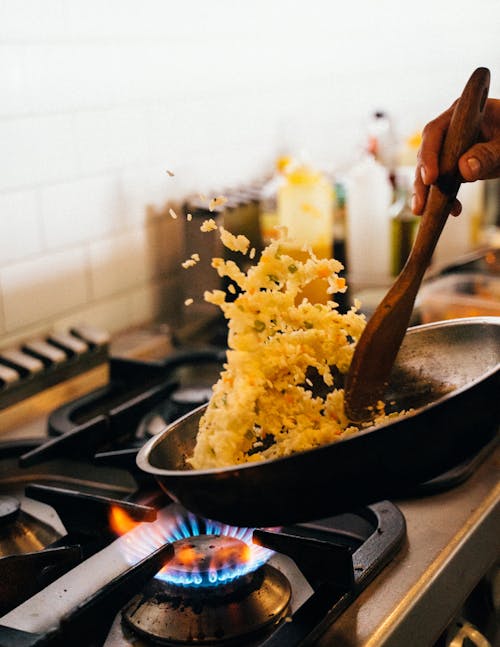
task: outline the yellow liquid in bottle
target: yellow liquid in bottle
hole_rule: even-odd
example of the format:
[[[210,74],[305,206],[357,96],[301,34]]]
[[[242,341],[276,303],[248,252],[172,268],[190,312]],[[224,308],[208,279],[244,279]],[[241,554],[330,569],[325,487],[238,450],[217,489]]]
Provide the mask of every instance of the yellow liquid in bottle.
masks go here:
[[[276,228],[279,224],[278,215],[276,211],[262,211],[260,215],[260,225],[261,235],[265,246],[277,238],[278,233]]]
[[[290,239],[309,245],[318,258],[331,258],[333,254],[333,202],[334,192],[331,183],[320,173],[308,167],[303,165],[287,174],[285,183],[279,187],[277,198],[279,224],[287,228]],[[325,303],[332,298],[327,293],[328,283],[326,279],[319,278],[310,282],[297,297],[298,303],[305,297],[312,303]],[[290,255],[300,261],[307,260],[308,254],[298,247],[294,249],[287,246],[287,250]]]

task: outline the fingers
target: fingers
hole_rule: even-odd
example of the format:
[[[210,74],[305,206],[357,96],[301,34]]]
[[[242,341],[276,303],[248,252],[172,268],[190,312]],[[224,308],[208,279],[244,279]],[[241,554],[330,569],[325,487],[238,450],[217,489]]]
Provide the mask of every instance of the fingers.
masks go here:
[[[412,196],[411,206],[412,212],[416,215],[422,215],[424,210],[427,197],[430,188],[424,184],[421,176],[420,169],[417,167],[414,182],[414,193]],[[450,215],[457,216],[462,212],[462,206],[459,200],[455,198],[450,209]]]
[[[455,103],[450,108],[426,125],[422,133],[422,141],[417,159],[417,164],[420,168],[420,172],[423,183],[428,186],[437,180],[439,173],[439,155],[447,129],[450,123]]]
[[[500,99],[490,99],[487,100],[482,121],[480,141],[463,154],[459,161],[459,170],[464,180],[469,182],[481,179],[487,179],[500,177]]]
[[[459,171],[464,181],[471,182],[481,179],[487,179],[500,177],[500,99],[488,99],[484,113],[481,131],[482,141],[474,145],[462,155],[459,161]],[[435,119],[427,124],[422,133],[422,143],[418,153],[414,184],[414,194],[412,198],[412,212],[420,216],[424,211],[430,185],[437,181],[439,173],[439,155],[447,129],[450,123],[456,101],[451,107]],[[456,216],[461,212],[461,203],[456,199],[452,205],[450,213]]]
[[[470,182],[480,179],[485,179],[498,177],[500,170],[500,136],[487,142],[476,144],[469,149],[459,160],[459,171],[465,181]]]
[[[421,173],[421,167],[417,164],[415,171],[414,184],[414,192],[412,196],[411,207],[412,210],[415,215],[421,215],[423,211],[427,197],[428,191],[428,187],[424,184]]]
[[[454,103],[450,108],[435,119],[426,125],[422,133],[422,142],[417,157],[417,162],[414,181],[414,194],[412,198],[412,210],[414,214],[421,215],[424,209],[428,191],[428,187],[437,180],[439,173],[439,155],[442,144],[453,113]]]

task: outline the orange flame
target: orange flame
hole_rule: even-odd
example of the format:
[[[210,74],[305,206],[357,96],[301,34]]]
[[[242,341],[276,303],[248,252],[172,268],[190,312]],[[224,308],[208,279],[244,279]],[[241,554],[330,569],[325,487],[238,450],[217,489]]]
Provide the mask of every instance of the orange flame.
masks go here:
[[[197,551],[191,547],[185,546],[176,552],[175,557],[179,564],[185,566],[190,566],[196,563],[199,558]]]
[[[132,530],[140,524],[140,522],[134,521],[126,511],[117,506],[112,506],[110,510],[109,519],[110,526],[113,532],[120,536]]]
[[[245,544],[244,546],[232,547],[221,547],[214,556],[212,561],[212,565],[216,570],[225,567],[232,562],[236,562],[242,564],[249,562],[251,557],[250,547]]]

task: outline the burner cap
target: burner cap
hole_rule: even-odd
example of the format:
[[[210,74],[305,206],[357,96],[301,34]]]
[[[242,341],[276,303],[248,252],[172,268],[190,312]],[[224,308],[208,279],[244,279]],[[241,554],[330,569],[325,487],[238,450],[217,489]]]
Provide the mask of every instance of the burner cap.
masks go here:
[[[156,579],[152,580],[141,593],[132,600],[122,612],[125,624],[136,634],[163,645],[181,645],[185,644],[214,645],[229,642],[236,644],[243,639],[247,640],[270,631],[287,615],[291,596],[291,587],[286,577],[272,566],[266,564],[257,571],[244,578],[244,585],[235,589],[231,585],[220,585],[212,589],[181,587]],[[224,590],[228,590],[227,595],[220,595]]]
[[[187,586],[217,586],[223,582],[236,579],[242,569],[250,559],[250,550],[247,544],[238,538],[224,535],[199,535],[194,537],[190,536],[174,542],[174,557],[168,563],[165,570],[165,577],[166,581],[176,585]]]
[[[0,524],[8,523],[14,520],[17,516],[19,512],[20,508],[20,502],[16,498],[9,496],[0,496]]]

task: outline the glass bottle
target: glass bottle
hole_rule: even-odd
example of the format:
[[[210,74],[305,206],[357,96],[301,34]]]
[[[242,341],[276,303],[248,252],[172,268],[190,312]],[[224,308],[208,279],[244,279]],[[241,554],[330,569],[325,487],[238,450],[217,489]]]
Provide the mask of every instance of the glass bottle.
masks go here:
[[[284,183],[278,188],[278,220],[280,225],[287,228],[289,237],[297,242],[297,248],[292,255],[301,261],[307,254],[301,250],[301,246],[305,244],[309,245],[316,256],[320,258],[331,258],[333,254],[334,227],[333,206],[334,190],[331,181],[322,173],[305,164],[301,164],[290,171],[286,174]],[[310,283],[303,291],[303,296],[307,297],[312,303],[324,303],[330,298],[326,291],[328,284],[324,279],[319,279]]]
[[[391,246],[391,274],[396,277],[402,270],[411,251],[416,235],[420,221],[420,218],[413,214],[410,203],[411,199],[410,181],[409,178],[398,179],[397,197],[391,208],[391,222],[390,226]]]

